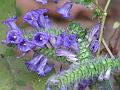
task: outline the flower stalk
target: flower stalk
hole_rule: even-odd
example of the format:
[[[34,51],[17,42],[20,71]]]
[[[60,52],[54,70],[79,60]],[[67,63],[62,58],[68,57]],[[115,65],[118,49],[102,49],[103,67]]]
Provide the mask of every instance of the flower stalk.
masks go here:
[[[100,33],[99,38],[99,48],[97,54],[97,58],[99,56],[100,52],[101,44],[103,37],[103,35],[104,27],[107,15],[107,10],[111,1],[112,0],[108,0],[106,5],[103,11],[103,15],[101,21]]]

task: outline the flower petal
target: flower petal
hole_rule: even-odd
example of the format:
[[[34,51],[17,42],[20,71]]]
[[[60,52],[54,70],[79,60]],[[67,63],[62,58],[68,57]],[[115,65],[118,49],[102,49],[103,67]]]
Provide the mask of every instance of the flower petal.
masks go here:
[[[56,11],[60,14],[65,18],[70,18],[70,11],[73,5],[71,2],[66,2],[64,5],[56,9]]]

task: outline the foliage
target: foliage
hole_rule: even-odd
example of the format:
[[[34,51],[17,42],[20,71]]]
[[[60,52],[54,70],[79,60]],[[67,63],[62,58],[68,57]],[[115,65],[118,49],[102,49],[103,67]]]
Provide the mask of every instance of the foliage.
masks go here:
[[[47,9],[42,9],[34,10],[29,12],[23,17],[24,21],[30,24],[35,30],[29,32],[24,31],[20,31],[18,27],[16,29],[19,31],[13,33],[18,34],[12,38],[16,40],[16,36],[18,35],[19,39],[24,41],[20,42],[14,42],[14,43],[11,41],[5,44],[9,47],[4,46],[0,47],[0,52],[1,56],[0,61],[0,66],[4,68],[0,68],[0,89],[3,90],[22,90],[28,85],[32,88],[36,90],[40,90],[39,89],[43,90],[49,88],[51,88],[57,90],[61,89],[59,90],[65,89],[72,86],[73,89],[75,83],[79,83],[83,80],[87,80],[96,77],[98,78],[102,72],[107,72],[107,70],[111,69],[114,71],[115,69],[120,67],[120,59],[116,58],[112,59],[112,58],[99,57],[101,47],[101,43],[103,39],[103,36],[102,36],[105,23],[107,14],[107,10],[111,0],[108,0],[106,5],[104,9],[100,9],[98,2],[94,2],[94,0],[71,0],[72,2],[65,3],[62,7],[59,8],[59,13],[57,9],[57,12],[67,19],[71,18],[70,17],[70,8],[71,10],[73,4],[71,3],[81,4],[87,7],[88,7],[92,4],[96,5],[95,17],[102,18],[101,21],[97,21],[101,24],[100,28],[99,43],[97,57],[94,57],[92,53],[89,48],[91,41],[87,37],[86,39],[87,32],[87,28],[83,28],[80,24],[76,22],[72,22],[68,25],[67,30],[64,28],[60,28],[55,26],[53,27],[49,27],[51,22],[46,14],[44,17],[44,13],[48,13]],[[55,73],[53,69],[51,73],[44,77],[39,77],[35,74],[27,71],[24,63],[30,58],[25,58],[19,59],[15,58],[15,53],[13,50],[15,47],[20,50],[24,54],[28,53],[32,49],[34,53],[33,58],[33,60],[36,55],[34,54],[42,54],[50,60],[50,59],[55,60],[58,62],[68,63],[70,66],[67,70],[63,71],[51,76],[48,80],[45,87],[45,83],[47,78],[53,73]],[[14,0],[10,0],[9,3],[5,0],[1,0],[4,2],[0,2],[1,7],[5,10],[4,14],[0,15],[1,18],[6,18],[7,14],[11,16],[15,14],[14,10],[15,8],[15,2]],[[27,68],[38,69],[41,71],[41,60],[45,61],[45,58],[40,58],[39,63],[36,61],[37,62],[27,61],[31,63],[27,66]],[[58,39],[58,41],[61,46],[57,48],[53,46],[56,44],[49,41],[48,37],[50,34],[53,39],[52,35],[54,36],[56,43]],[[110,82],[104,81],[100,81],[102,82],[96,82],[99,84],[103,87],[105,88],[108,84],[110,88]],[[118,21],[113,26],[114,29],[116,29],[120,26]],[[9,33],[10,36],[13,30],[9,30],[6,37],[6,43],[8,38],[12,39],[10,38],[12,37],[7,37]],[[6,31],[3,30],[3,31],[0,36],[3,36],[0,40],[3,40]],[[37,1],[43,4],[46,4],[47,2],[46,0],[42,1]],[[17,16],[21,14],[20,10],[16,8],[17,12]],[[6,7],[1,3],[6,3],[6,6],[8,3],[10,7]],[[39,46],[41,42],[41,39],[43,39],[43,43],[44,45]],[[13,44],[16,46],[11,47],[10,48],[9,44]],[[22,36],[20,32],[24,33],[22,39],[21,39],[21,35]],[[99,33],[94,33],[95,28],[94,27],[93,31],[94,35]],[[110,53],[110,52],[109,48],[105,48],[109,51],[107,52]],[[37,40],[33,42],[32,42],[33,38]],[[48,62],[43,62],[43,64],[48,64]],[[62,49],[62,52],[59,52],[59,49]],[[59,54],[57,54],[56,55],[57,49]],[[47,46],[49,43],[51,47]],[[36,65],[40,63],[39,67]],[[66,31],[66,34],[62,33]],[[35,35],[39,37],[35,38]],[[61,42],[65,44],[61,45]],[[47,36],[46,31],[49,35]],[[10,18],[7,23],[9,23]],[[13,28],[14,27],[13,23],[12,21]],[[39,36],[41,34],[42,38]],[[22,44],[24,43],[23,42],[28,42],[26,43]],[[31,17],[27,17],[27,15],[29,16]],[[92,39],[94,40],[93,36],[92,38]],[[37,45],[36,43],[38,43],[38,47]],[[32,15],[35,14],[36,16]],[[77,50],[80,49],[80,51]],[[10,10],[12,9],[13,11]],[[23,51],[26,50],[28,51]]]

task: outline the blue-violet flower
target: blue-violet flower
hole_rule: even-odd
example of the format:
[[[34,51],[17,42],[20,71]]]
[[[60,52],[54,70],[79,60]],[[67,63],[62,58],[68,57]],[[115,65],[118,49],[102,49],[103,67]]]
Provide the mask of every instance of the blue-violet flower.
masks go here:
[[[44,16],[42,13],[39,17],[38,21],[39,27],[45,28],[49,28],[51,25],[52,24],[48,17],[49,16]]]
[[[28,61],[25,63],[28,69],[28,70],[36,72],[39,76],[45,76],[45,74],[49,73],[52,69],[53,65],[49,66],[47,63],[48,59],[47,61],[47,57],[46,59],[43,55],[37,55],[34,57],[33,58],[31,61]]]
[[[34,1],[39,2],[43,4],[47,4],[47,0],[36,0]]]
[[[12,17],[7,19],[8,20],[3,21],[3,24],[7,25],[7,27],[11,30],[13,30],[18,29],[18,28],[15,22],[14,21],[18,18],[15,16]]]
[[[32,26],[37,29],[39,28],[38,22],[37,22],[39,15],[40,14],[35,11],[37,10],[33,10],[29,12],[28,12],[23,16],[23,20],[28,23]]]
[[[12,43],[10,44],[16,44],[20,43],[21,40],[22,42],[22,33],[18,30],[11,30],[7,32],[6,37],[6,44]]]
[[[98,23],[94,25],[90,30],[88,34],[88,39],[90,43],[93,39],[96,40],[97,40],[99,36],[100,24]]]
[[[46,27],[46,25],[49,26],[48,24],[50,24],[50,19],[49,21],[48,16],[44,16],[43,14],[48,12],[48,9],[36,9],[38,10],[33,10],[28,12],[23,16],[23,20],[28,23],[32,26],[37,29],[40,29],[41,27],[44,28]],[[41,24],[42,24],[42,25],[41,26]],[[44,25],[44,24],[45,24],[45,25]]]
[[[66,35],[65,31],[64,33],[63,31],[57,38],[54,46],[55,48],[59,48],[59,47],[63,46],[64,39]]]
[[[18,45],[17,46],[18,49],[23,52],[27,52],[32,49],[35,45],[30,41],[29,41],[26,39],[22,39]]]
[[[32,60],[25,62],[25,66],[26,65],[28,70],[32,71],[36,71],[36,70],[38,66],[41,61],[41,57],[42,59],[43,55],[35,55],[37,56],[33,56]]]
[[[33,40],[32,38],[33,43],[40,47],[44,47],[44,45],[48,42],[49,38],[49,36],[47,32],[41,33],[43,32],[36,32],[33,36]]]
[[[96,53],[99,47],[99,41],[98,40],[95,40],[91,41],[91,42],[89,46],[90,50],[92,53]]]
[[[56,9],[56,11],[60,14],[65,18],[70,18],[71,16],[70,15],[70,11],[73,5],[72,2],[66,2],[64,5]]]

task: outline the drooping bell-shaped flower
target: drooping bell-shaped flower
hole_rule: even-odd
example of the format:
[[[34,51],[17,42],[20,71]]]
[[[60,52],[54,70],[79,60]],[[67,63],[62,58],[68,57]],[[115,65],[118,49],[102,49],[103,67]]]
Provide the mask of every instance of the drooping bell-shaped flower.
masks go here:
[[[43,67],[41,63],[40,67],[39,65],[36,71],[39,76],[44,76],[52,70],[53,66],[54,65],[47,65],[47,64],[44,66]]]
[[[63,42],[64,46],[65,47],[70,48],[76,51],[79,51],[79,49],[78,45],[76,41],[76,35],[75,34],[71,34],[67,36],[64,38],[64,44]]]
[[[32,26],[37,29],[39,28],[38,22],[37,22],[39,15],[39,13],[38,13],[34,10],[27,12],[23,17],[24,22],[26,22]]]
[[[56,49],[56,55],[58,56],[62,56],[66,57],[68,61],[73,62],[75,62],[79,59],[77,59],[75,54],[70,51],[62,49]]]
[[[18,28],[15,22],[15,20],[18,18],[15,16],[12,17],[7,19],[8,20],[3,21],[3,24],[7,25],[7,27],[11,30],[17,30]]]
[[[28,39],[22,39],[18,45],[17,46],[18,49],[23,52],[28,52],[29,51],[35,46],[32,42],[27,40]]]
[[[49,36],[47,32],[41,33],[43,32],[38,32],[33,35],[33,40],[32,38],[33,43],[40,47],[44,47],[44,46],[47,42],[48,44]]]
[[[38,66],[35,72],[38,72],[36,73],[40,76],[45,76],[45,74],[44,69],[46,65],[48,60],[46,59],[48,58],[43,57],[42,56],[41,61]]]
[[[76,36],[73,34],[71,34],[67,36],[64,38],[64,46],[67,47],[71,47],[71,44],[72,46],[75,42],[76,44]]]
[[[70,18],[71,17],[70,12],[71,9],[73,5],[72,2],[66,2],[64,5],[56,9],[56,11],[60,14],[65,18]]]
[[[90,43],[93,39],[94,40],[98,39],[99,36],[100,24],[98,23],[94,25],[90,30],[88,34],[88,39]]]
[[[57,38],[54,46],[56,47],[54,48],[63,48],[70,49],[75,51],[79,51],[79,49],[78,45],[76,41],[76,36],[74,34],[66,35],[66,33],[64,32],[60,34]]]
[[[95,40],[91,41],[91,42],[89,46],[90,50],[92,53],[96,53],[99,47],[99,41],[98,40]]]
[[[11,30],[7,32],[6,37],[6,44],[10,44],[8,43],[13,44],[17,44],[21,42],[22,40],[22,33],[18,30]]]
[[[43,4],[47,4],[47,0],[35,0],[35,1]]]
[[[23,16],[23,20],[28,23],[32,26],[37,29],[44,28],[51,26],[51,22],[48,17],[49,16],[46,16],[43,14],[48,12],[48,9],[36,9],[38,10],[33,10],[28,12]]]
[[[43,57],[43,55],[36,55],[36,56],[32,58],[32,60],[25,62],[25,66],[26,65],[28,70],[32,71],[36,71],[37,68],[39,63],[40,63]]]
[[[39,17],[38,21],[39,27],[45,28],[49,28],[51,25],[52,24],[48,17],[49,16],[44,16],[42,13]]]
[[[61,47],[63,45],[64,39],[66,35],[66,34],[67,33],[63,32],[57,37],[54,47],[57,48]]]
[[[75,57],[77,56],[73,53],[69,51],[61,49],[56,49],[56,55],[59,56],[71,57]]]
[[[28,69],[28,70],[36,72],[39,76],[44,76],[52,70],[53,66],[54,65],[48,65],[47,62],[48,61],[47,58],[42,55],[37,54],[39,55],[34,56],[31,61],[28,61],[25,63]]]

